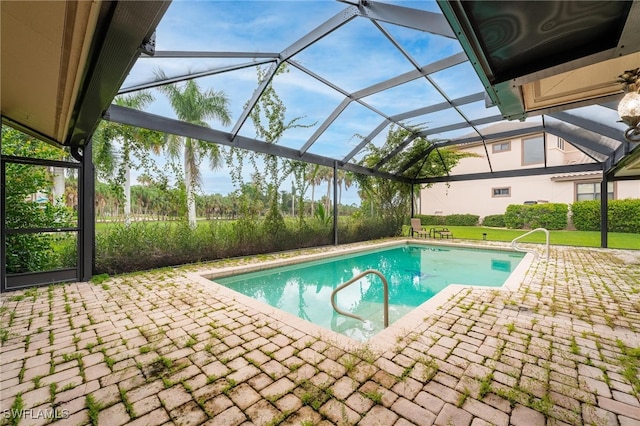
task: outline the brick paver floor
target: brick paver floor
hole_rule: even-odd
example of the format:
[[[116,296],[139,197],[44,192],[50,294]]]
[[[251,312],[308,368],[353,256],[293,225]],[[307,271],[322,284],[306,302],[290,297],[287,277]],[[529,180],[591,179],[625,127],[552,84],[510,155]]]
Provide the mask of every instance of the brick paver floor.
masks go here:
[[[348,348],[327,337],[281,321],[190,278],[193,271],[215,268],[217,264],[119,276],[100,283],[74,283],[1,294],[1,339],[0,406],[3,422],[15,424],[12,413],[22,418],[20,424],[47,424],[53,417],[58,424],[143,425],[238,425],[245,424],[268,425],[518,425],[640,425],[640,252],[559,247],[552,247],[550,262],[534,260],[517,291],[462,287],[448,300],[383,349],[355,341]]]

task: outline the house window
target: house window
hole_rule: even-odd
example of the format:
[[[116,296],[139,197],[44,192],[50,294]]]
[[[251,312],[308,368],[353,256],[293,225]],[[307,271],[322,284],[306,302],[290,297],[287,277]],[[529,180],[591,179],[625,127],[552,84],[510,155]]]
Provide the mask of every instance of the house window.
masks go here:
[[[565,140],[562,138],[558,138],[557,141],[557,148],[561,150],[564,150],[565,148]]]
[[[601,185],[600,182],[591,182],[587,183],[576,183],[576,201],[595,200],[600,200],[600,189]],[[614,199],[614,187],[613,182],[608,182],[607,187],[608,199],[610,200]]]
[[[509,142],[502,142],[500,143],[496,143],[492,144],[492,152],[495,153],[510,151],[511,147],[511,143]]]
[[[501,188],[492,188],[492,197],[510,197],[510,187],[503,187]]]
[[[544,142],[542,136],[531,138],[522,140],[522,165],[526,165],[539,164],[544,162]]]

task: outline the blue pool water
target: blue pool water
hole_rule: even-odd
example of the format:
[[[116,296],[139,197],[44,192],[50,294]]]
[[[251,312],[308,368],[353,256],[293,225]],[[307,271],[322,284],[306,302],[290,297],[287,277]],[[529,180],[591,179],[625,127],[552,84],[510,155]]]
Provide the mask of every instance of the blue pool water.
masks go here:
[[[386,277],[389,287],[389,323],[391,324],[436,294],[450,284],[456,284],[500,287],[525,255],[521,253],[491,250],[481,250],[453,247],[414,245],[402,245],[281,267],[255,272],[213,279],[218,283],[243,294],[321,326],[363,342],[383,329],[383,284],[376,275],[368,275],[337,293],[336,300],[339,308],[365,318],[365,322],[340,315],[333,310],[330,301],[331,292],[342,283],[368,269],[378,270]]]

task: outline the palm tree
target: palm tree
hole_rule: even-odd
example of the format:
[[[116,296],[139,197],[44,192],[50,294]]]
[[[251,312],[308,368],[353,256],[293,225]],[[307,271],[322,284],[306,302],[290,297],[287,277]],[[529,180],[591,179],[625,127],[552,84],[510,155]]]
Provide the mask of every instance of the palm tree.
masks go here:
[[[323,180],[321,176],[320,169],[320,165],[315,165],[308,173],[306,179],[311,186],[311,215],[313,215],[314,211],[315,191],[315,187],[319,185]]]
[[[144,155],[150,149],[157,151],[159,138],[158,134],[144,129],[103,121],[98,129],[94,134],[92,141],[94,148],[94,161],[98,170],[109,180],[113,179],[113,174],[117,174],[116,181],[122,184],[124,195],[124,208],[125,224],[130,225],[131,207],[131,183],[130,172],[135,154]],[[143,91],[135,94],[117,97],[114,102],[118,105],[134,109],[141,109],[153,102],[154,98],[149,92]]]
[[[217,92],[212,90],[201,92],[199,85],[193,80],[189,80],[180,87],[176,84],[172,84],[160,87],[160,90],[166,94],[176,114],[181,121],[202,126],[209,127],[205,120],[216,118],[224,125],[228,125],[231,121],[229,109],[229,101],[225,93],[221,91]],[[166,149],[171,157],[179,158],[181,150],[183,155],[184,179],[187,198],[188,218],[190,227],[196,227],[196,207],[194,190],[200,182],[201,176],[199,167],[203,158],[209,158],[211,170],[220,167],[222,161],[221,150],[218,145],[190,138],[170,135]],[[167,78],[163,71],[156,71],[157,79],[163,80]]]
[[[66,187],[65,168],[61,167],[52,167],[51,172],[53,180],[52,192],[53,198],[53,203],[58,206],[65,205],[64,196],[66,192]]]
[[[338,185],[339,193],[338,204],[341,205],[342,190],[343,184],[346,192],[353,184],[353,176],[351,173],[341,169],[342,170],[338,170]]]
[[[331,208],[331,190],[333,179],[333,169],[328,167],[322,167],[321,169],[320,176],[321,182],[327,182],[327,191],[325,209],[328,213]]]

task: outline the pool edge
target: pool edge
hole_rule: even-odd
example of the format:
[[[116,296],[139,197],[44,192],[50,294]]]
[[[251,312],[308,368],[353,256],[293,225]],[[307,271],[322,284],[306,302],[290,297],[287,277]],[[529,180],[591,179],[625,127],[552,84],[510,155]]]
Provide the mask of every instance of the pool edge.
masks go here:
[[[485,250],[496,250],[518,252],[510,247],[494,246],[487,246],[463,242],[443,242],[406,238],[396,240],[352,247],[337,247],[321,253],[302,254],[283,259],[277,259],[253,264],[230,266],[186,274],[188,278],[201,284],[215,293],[240,302],[245,306],[307,334],[311,334],[331,342],[342,349],[350,349],[355,345],[364,346],[382,352],[392,349],[400,337],[404,337],[419,323],[423,322],[425,316],[434,314],[454,296],[464,289],[472,288],[490,291],[517,291],[535,258],[530,252],[526,254],[501,287],[491,287],[451,284],[379,333],[364,342],[355,340],[332,330],[322,327],[235,291],[214,281],[215,278],[236,274],[254,272],[266,269],[322,259],[374,249],[410,244],[451,246]]]

